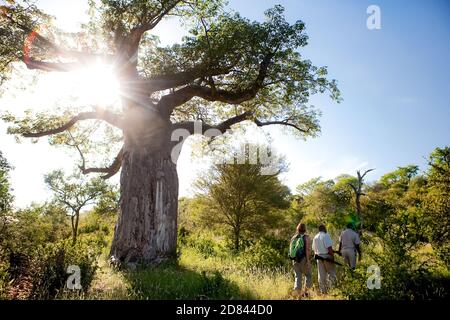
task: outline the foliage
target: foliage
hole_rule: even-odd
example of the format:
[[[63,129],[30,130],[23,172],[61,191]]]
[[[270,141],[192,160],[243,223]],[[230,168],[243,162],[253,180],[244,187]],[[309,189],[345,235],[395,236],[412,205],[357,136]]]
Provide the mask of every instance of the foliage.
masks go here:
[[[245,251],[241,253],[239,257],[244,267],[250,269],[271,270],[275,270],[289,267],[291,261],[287,257],[287,249],[289,245],[288,240],[281,240],[271,237],[265,237],[258,240],[251,246],[247,247]]]
[[[206,259],[217,255],[221,253],[224,249],[218,242],[213,240],[211,235],[203,233],[196,233],[188,235],[184,234],[180,237],[180,242],[181,240],[183,246],[194,248],[202,257]]]
[[[9,213],[8,217],[8,221],[2,233],[2,247],[10,252],[20,252],[24,254],[28,254],[34,251],[37,246],[44,243],[56,242],[60,239],[64,239],[70,234],[68,225],[65,219],[65,210],[54,203],[40,204],[42,205],[34,204],[27,208],[14,211]]]
[[[249,293],[242,293],[237,286],[224,278],[220,272],[198,272],[190,270],[178,265],[171,260],[157,267],[142,269],[131,271],[126,274],[127,281],[130,282],[134,297],[142,299],[240,299],[247,299],[251,297]]]
[[[81,216],[80,220],[79,233],[79,237],[86,243],[95,248],[103,249],[105,254],[107,250],[107,247],[112,240],[114,229],[115,224],[117,217],[113,211],[108,213],[104,212],[99,213],[94,210]]]
[[[431,154],[429,159],[430,169],[427,176],[428,183],[427,193],[424,200],[424,210],[427,216],[427,224],[428,228],[427,233],[430,241],[440,257],[446,264],[448,269],[450,265],[450,176],[450,147],[436,148]]]
[[[348,183],[356,179],[347,175],[342,175],[333,180],[328,180],[324,181],[320,178],[315,178],[297,187],[298,196],[297,201],[300,210],[302,214],[302,220],[312,228],[316,229],[319,224],[326,224],[330,226],[331,231],[338,230],[346,225],[347,218],[354,212],[352,201],[353,195]]]
[[[99,252],[86,243],[79,242],[75,246],[69,241],[61,241],[52,245],[51,243],[39,248],[36,254],[35,260],[30,263],[34,270],[33,277],[33,289],[31,294],[31,298],[38,299],[46,299],[54,297],[65,288],[68,277],[68,267],[73,265],[80,267],[81,282],[82,290],[87,291],[94,277],[97,267],[97,259]]]
[[[221,122],[234,119],[238,115],[246,115],[238,121],[225,122],[231,125],[247,120],[259,125],[281,125],[302,137],[316,136],[320,130],[318,119],[320,112],[308,103],[311,96],[317,93],[329,93],[332,99],[340,101],[340,94],[335,80],[328,80],[327,67],[316,67],[298,51],[309,43],[304,22],[298,21],[291,24],[286,21],[283,7],[278,5],[266,11],[264,22],[251,21],[226,9],[222,0],[197,0],[193,2],[169,0],[159,1],[90,1],[89,21],[79,33],[66,33],[54,26],[54,20],[31,1],[9,1],[1,6],[0,49],[1,54],[0,75],[5,79],[11,75],[13,65],[24,64],[27,68],[49,72],[79,69],[100,59],[115,70],[125,95],[140,100],[147,106],[154,103],[161,115],[171,117],[172,122],[181,124],[185,121],[201,118],[206,122]],[[27,112],[23,117],[5,113],[2,118],[13,125],[8,133],[27,136],[31,132],[46,132],[52,143],[75,147],[87,154],[101,146],[106,150],[123,141],[119,129],[112,133],[110,129],[120,127],[112,118],[120,118],[133,108],[124,108],[113,115],[98,106],[91,108],[72,105],[56,114]],[[170,17],[177,17],[190,32],[181,42],[162,48],[157,38],[148,33],[163,20]],[[102,130],[105,140],[93,142],[94,131],[104,119],[109,129]],[[97,120],[85,126],[81,125],[81,120]],[[63,128],[55,133],[54,128]],[[24,43],[28,49],[23,52]]]
[[[108,191],[108,186],[104,180],[99,177],[88,179],[80,173],[74,173],[72,176],[66,177],[62,170],[55,170],[45,176],[45,181],[48,186],[54,193],[54,201],[55,201],[67,209],[67,215],[71,218],[72,235],[73,243],[75,243],[77,238],[78,232],[79,217],[82,209],[86,206],[91,204],[98,198]]]
[[[203,192],[199,197],[204,204],[204,209],[202,213],[203,223],[220,225],[225,227],[225,231],[233,241],[234,249],[239,252],[242,237],[254,237],[264,232],[264,228],[269,226],[274,227],[280,216],[280,209],[286,209],[289,205],[288,199],[289,189],[281,183],[278,177],[282,167],[280,163],[271,165],[278,167],[275,173],[265,174],[262,164],[250,164],[248,159],[243,163],[235,163],[231,162],[215,164],[206,176],[198,180],[197,185],[198,189]]]
[[[448,222],[450,218],[448,208],[441,206],[446,200],[445,193],[440,193],[439,197],[435,197],[436,187],[441,191],[445,190],[450,172],[445,164],[448,148],[442,149],[438,148],[430,155],[430,167],[425,175],[418,177],[418,166],[400,167],[396,170],[381,177],[379,182],[366,189],[365,213],[370,217],[370,223],[376,239],[371,240],[372,246],[366,249],[373,263],[379,266],[381,271],[381,288],[376,290],[369,290],[365,285],[364,279],[368,277],[361,271],[347,273],[342,282],[341,290],[352,299],[400,299],[404,300],[447,299],[450,286],[448,255],[440,253],[448,246],[448,238],[441,238],[442,235],[448,234]],[[437,179],[436,170],[436,166],[441,174]],[[367,262],[364,267],[368,266]]]
[[[98,199],[94,208],[94,211],[100,215],[109,215],[113,214],[114,215],[118,214],[119,210],[120,200],[120,193],[116,185],[108,185],[105,191],[101,193]]]
[[[2,152],[0,150],[0,219],[2,219],[1,216],[11,209],[11,205],[13,200],[13,197],[11,193],[11,189],[9,181],[9,172],[12,168],[8,162],[3,156]],[[1,231],[1,224],[0,229]]]
[[[8,222],[5,226],[0,247],[0,296],[5,299],[32,299],[53,298],[60,295],[64,290],[64,286],[69,275],[66,268],[70,265],[78,265],[81,270],[81,282],[84,292],[88,290],[95,274],[97,259],[100,252],[110,241],[110,237],[115,219],[113,214],[110,219],[104,219],[94,212],[82,216],[80,226],[80,241],[75,245],[69,245],[71,233],[65,217],[65,210],[56,203],[48,203],[40,205],[36,204],[28,208],[10,212],[8,216]]]

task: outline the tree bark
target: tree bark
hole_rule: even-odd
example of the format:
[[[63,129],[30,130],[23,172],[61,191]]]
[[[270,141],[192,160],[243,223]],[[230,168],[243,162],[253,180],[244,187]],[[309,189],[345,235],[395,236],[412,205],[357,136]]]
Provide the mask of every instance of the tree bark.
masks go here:
[[[236,253],[239,252],[240,248],[240,230],[238,226],[234,231],[234,248]]]
[[[120,187],[121,191],[120,212],[110,253],[112,262],[116,264],[128,266],[138,264],[155,264],[173,255],[176,251],[177,224],[178,188],[178,178],[175,164],[170,157],[170,127],[170,122],[163,119],[157,114],[149,110],[137,108],[128,111],[124,135],[125,139],[124,144]]]
[[[78,229],[79,219],[80,212],[78,210],[75,214],[75,224],[73,221],[73,216],[72,219],[72,224],[73,232],[72,245],[75,245],[77,240]]]

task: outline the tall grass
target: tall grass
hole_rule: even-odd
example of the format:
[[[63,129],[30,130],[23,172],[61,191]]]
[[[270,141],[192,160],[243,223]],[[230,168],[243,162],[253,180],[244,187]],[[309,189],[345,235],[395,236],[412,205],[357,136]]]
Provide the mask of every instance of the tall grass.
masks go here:
[[[283,268],[268,270],[256,268],[244,268],[236,257],[225,255],[215,255],[206,258],[194,248],[183,247],[178,261],[168,261],[156,267],[144,267],[131,271],[119,271],[111,269],[104,260],[100,265],[100,269],[92,287],[85,299],[148,299],[152,300],[161,299],[261,299],[274,300],[297,299],[292,290],[294,278],[292,270],[288,268]],[[313,287],[310,299],[335,299],[340,297],[333,295],[318,295]],[[315,279],[314,287],[318,287]]]

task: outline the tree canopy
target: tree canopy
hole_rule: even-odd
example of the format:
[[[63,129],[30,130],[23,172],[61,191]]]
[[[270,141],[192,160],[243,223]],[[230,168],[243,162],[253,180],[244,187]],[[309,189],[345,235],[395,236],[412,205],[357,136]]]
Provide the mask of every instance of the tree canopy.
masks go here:
[[[192,120],[200,119],[204,124],[204,129],[215,128],[222,132],[243,121],[251,121],[258,126],[282,125],[291,129],[302,137],[316,136],[320,129],[318,118],[320,112],[308,103],[310,96],[318,92],[328,92],[333,99],[340,101],[340,95],[335,80],[327,80],[327,67],[316,67],[298,51],[308,43],[304,22],[300,21],[291,24],[285,20],[283,7],[277,6],[265,12],[265,22],[251,21],[227,9],[222,1],[176,1],[172,0],[134,1],[103,0],[99,3],[90,0],[90,20],[78,33],[66,33],[53,25],[53,20],[29,0],[19,1],[11,0],[1,7],[0,46],[0,73],[5,80],[12,75],[13,67],[22,62],[29,70],[65,72],[88,66],[100,60],[112,67],[121,85],[122,108],[114,112],[101,106],[63,106],[56,112],[30,113],[18,118],[11,114],[3,114],[3,119],[13,124],[8,132],[34,138],[51,135],[51,143],[77,145],[84,154],[93,151],[92,130],[79,123],[86,120],[95,120],[107,123],[107,140],[121,144],[121,133],[110,128],[116,128],[128,131],[136,118],[127,116],[136,105],[154,111],[163,118],[170,117],[174,129],[183,128],[194,134]],[[180,19],[189,30],[189,34],[179,43],[164,47],[160,46],[158,40],[151,32],[162,20],[170,17]],[[120,170],[121,149],[108,168],[84,168],[84,172],[102,172],[109,176]],[[110,150],[119,150],[110,147],[110,143],[102,142]],[[101,126],[97,121],[95,127]]]
[[[281,158],[276,159],[272,165],[278,169],[275,173],[266,174],[261,163],[252,164],[249,160],[250,147],[247,149],[246,163],[235,163],[231,161],[214,164],[209,172],[197,181],[200,203],[204,206],[200,215],[204,225],[223,225],[232,240],[234,249],[238,252],[243,237],[250,233],[256,234],[263,233],[264,228],[272,228],[282,220],[279,209],[287,209],[289,205],[288,197],[290,193],[289,188],[280,182],[279,175],[285,166]]]

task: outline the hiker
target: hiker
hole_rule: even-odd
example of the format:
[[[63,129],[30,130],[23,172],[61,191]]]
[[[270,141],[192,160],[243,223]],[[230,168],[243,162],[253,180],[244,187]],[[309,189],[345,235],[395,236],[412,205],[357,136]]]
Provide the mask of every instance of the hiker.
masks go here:
[[[318,274],[319,285],[320,291],[324,294],[328,292],[328,280],[333,284],[336,280],[336,270],[334,260],[334,252],[332,248],[332,240],[330,236],[327,232],[325,225],[319,225],[319,232],[314,238],[312,243],[312,247],[314,251],[317,262]]]
[[[311,262],[311,242],[309,237],[306,233],[306,225],[303,223],[299,223],[296,228],[296,234],[291,238],[290,253],[289,252],[290,257],[293,261],[293,268],[295,273],[295,277],[294,290],[298,292],[301,296],[306,297],[308,296],[308,290],[312,285]],[[306,281],[304,290],[302,293],[303,285],[303,277]]]
[[[352,269],[356,269],[356,252],[358,252],[358,260],[361,261],[362,253],[361,255],[360,240],[358,233],[354,231],[353,223],[347,223],[347,227],[341,234],[339,240],[339,248],[338,252],[342,255],[345,263]]]

